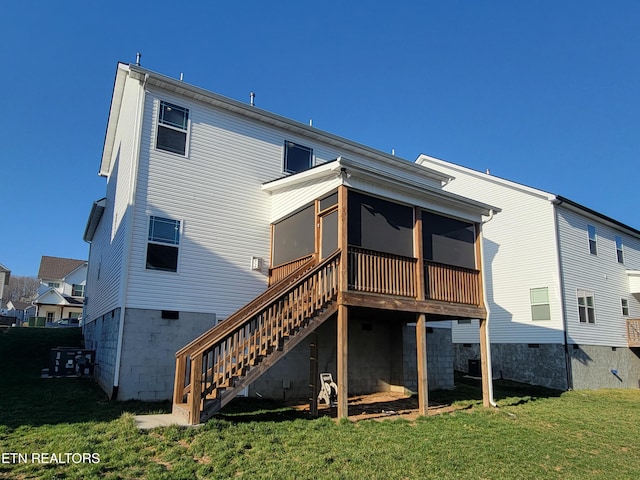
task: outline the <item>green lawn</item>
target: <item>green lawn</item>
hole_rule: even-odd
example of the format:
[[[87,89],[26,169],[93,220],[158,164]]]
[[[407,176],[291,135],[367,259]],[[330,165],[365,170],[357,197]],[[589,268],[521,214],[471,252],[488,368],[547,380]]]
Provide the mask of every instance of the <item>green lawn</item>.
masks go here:
[[[337,422],[327,418],[308,420],[287,407],[253,401],[234,401],[223,414],[199,428],[164,428],[138,432],[132,417],[136,413],[169,411],[168,403],[110,402],[91,381],[79,379],[40,379],[40,369],[47,366],[50,347],[80,345],[78,331],[26,328],[0,333],[0,355],[3,365],[0,375],[0,478],[77,479],[99,478],[122,479],[266,478],[285,479],[409,479],[438,478],[493,479],[590,478],[627,479],[640,477],[640,390],[611,390],[562,393],[533,389],[497,381],[496,394],[500,408],[488,410],[480,407],[480,393],[476,385],[460,384],[454,392],[434,392],[432,399],[451,401],[461,409],[451,413],[419,419],[413,423],[399,419],[383,421]]]

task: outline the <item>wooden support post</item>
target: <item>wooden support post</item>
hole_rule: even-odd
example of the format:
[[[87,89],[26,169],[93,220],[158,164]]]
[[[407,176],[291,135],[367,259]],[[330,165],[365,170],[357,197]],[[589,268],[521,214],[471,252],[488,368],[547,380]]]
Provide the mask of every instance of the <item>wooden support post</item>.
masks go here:
[[[346,187],[342,185],[338,187],[338,246],[341,250],[338,287],[339,292],[346,292],[348,289],[348,232],[347,205],[348,191]]]
[[[489,351],[490,347],[489,342],[488,317],[479,318],[480,351],[481,353],[481,375],[483,402],[483,406],[487,407],[491,406],[491,396],[490,391],[492,379],[491,363],[489,357]],[[484,266],[482,263],[482,245],[481,241],[482,235],[482,224],[476,224],[476,236],[475,240],[476,254],[476,262],[477,268],[480,272],[478,279],[479,284],[478,289],[480,296],[480,307],[486,309],[484,299],[483,270]]]
[[[200,418],[202,398],[202,355],[199,354],[192,358],[191,369],[191,392],[189,409],[190,415],[190,423],[193,425],[200,423]]]
[[[318,344],[318,334],[315,330],[310,336],[310,413],[311,417],[316,418],[318,415],[319,374],[318,363],[318,355],[319,351]]]
[[[348,417],[348,307],[345,305],[338,305],[337,332],[337,384],[338,390],[337,394],[338,398],[337,415],[339,419]]]
[[[417,316],[416,329],[416,333],[418,388],[418,403],[420,415],[428,415],[428,386],[427,353],[426,314],[421,314]],[[417,206],[414,210],[414,226],[413,230],[414,238],[414,257],[416,258],[415,279],[415,288],[417,300],[425,300],[425,282],[423,252],[422,223],[422,212]]]
[[[176,357],[176,368],[175,372],[174,383],[173,404],[183,404],[184,388],[186,370],[186,357],[183,355],[179,355],[181,356]]]
[[[338,418],[348,418],[348,307],[342,303],[343,292],[347,292],[348,288],[348,208],[347,204],[348,196],[348,189],[343,185],[338,186],[338,246],[341,250],[338,280],[338,306],[337,329],[337,371],[338,403],[337,414]]]
[[[418,400],[419,414],[425,416],[428,414],[428,386],[427,363],[427,342],[426,319],[426,314],[419,314],[416,324],[417,363],[418,381]]]

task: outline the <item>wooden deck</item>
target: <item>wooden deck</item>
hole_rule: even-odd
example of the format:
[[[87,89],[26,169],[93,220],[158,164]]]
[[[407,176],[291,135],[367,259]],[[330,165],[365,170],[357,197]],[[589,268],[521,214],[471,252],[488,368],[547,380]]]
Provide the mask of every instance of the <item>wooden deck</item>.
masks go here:
[[[627,319],[627,332],[628,346],[631,348],[640,348],[640,319]]]

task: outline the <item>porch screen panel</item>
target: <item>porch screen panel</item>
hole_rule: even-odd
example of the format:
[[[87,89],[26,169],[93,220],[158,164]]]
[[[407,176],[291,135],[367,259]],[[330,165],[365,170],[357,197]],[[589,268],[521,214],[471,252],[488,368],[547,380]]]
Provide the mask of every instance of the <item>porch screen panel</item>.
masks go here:
[[[409,257],[413,257],[413,208],[378,198],[350,191],[348,199],[348,244],[371,250]]]
[[[338,248],[338,212],[336,211],[326,215],[321,218],[322,225],[321,234],[321,251],[322,259],[326,258]]]
[[[471,223],[427,212],[422,212],[423,238],[423,254],[425,259],[444,264],[473,269],[476,269],[475,254],[475,226]]]
[[[272,266],[280,265],[313,253],[315,250],[315,210],[313,204],[273,225],[273,240]]]

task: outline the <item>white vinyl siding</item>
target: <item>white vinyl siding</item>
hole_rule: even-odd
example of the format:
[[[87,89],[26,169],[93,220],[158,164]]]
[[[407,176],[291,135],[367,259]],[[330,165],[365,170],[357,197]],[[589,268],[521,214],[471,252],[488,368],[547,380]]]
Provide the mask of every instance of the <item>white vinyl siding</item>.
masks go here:
[[[496,206],[502,210],[482,226],[483,234],[483,255],[487,306],[490,313],[490,335],[492,343],[563,343],[563,337],[558,264],[557,260],[553,206],[544,193],[531,193],[529,189],[502,182],[489,176],[436,163],[429,163],[425,165],[456,178],[445,186],[445,190]],[[551,319],[544,322],[532,322],[530,289],[548,285],[549,306]],[[476,321],[471,325],[460,325],[454,322],[452,328],[453,343],[479,343],[479,334]]]
[[[620,234],[617,230],[608,225],[589,218],[561,205],[557,208],[561,254],[564,276],[564,294],[566,305],[568,343],[623,347],[627,346],[625,318],[621,314],[621,299],[629,295],[629,284],[626,269],[640,269],[640,242],[637,238],[625,237],[625,265],[617,263],[615,236]],[[586,324],[580,322],[577,294],[578,289],[593,292],[595,303],[595,324]],[[585,244],[585,234],[588,224],[595,226],[597,233],[598,255],[592,255]],[[631,295],[629,304],[630,316],[638,313],[638,301]]]
[[[131,193],[131,165],[135,155],[135,123],[138,95],[140,91],[139,81],[128,79],[125,83],[114,148],[111,161],[111,169],[107,178],[106,206],[90,247],[89,266],[85,295],[88,299],[85,309],[85,317],[87,321],[92,321],[118,307],[119,289],[123,281],[122,265],[126,238],[126,226],[130,217],[129,200]]]

